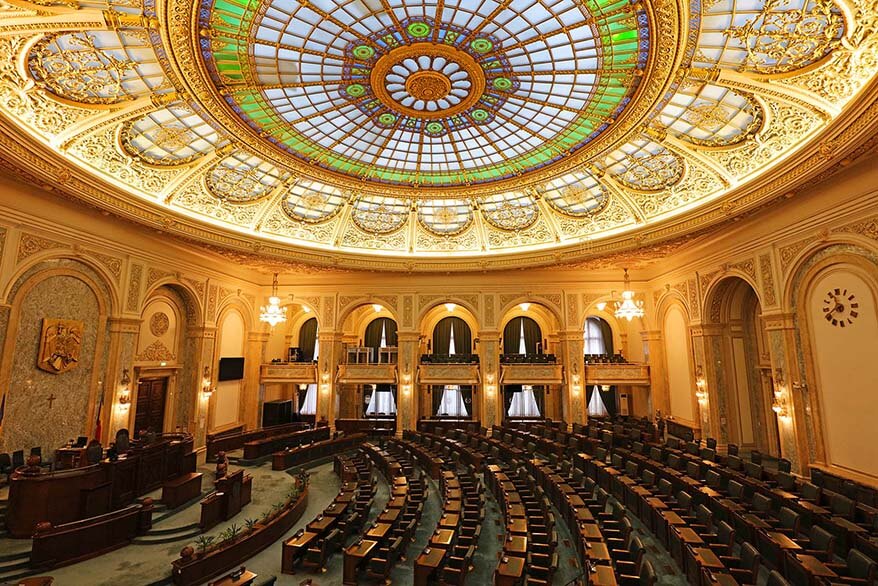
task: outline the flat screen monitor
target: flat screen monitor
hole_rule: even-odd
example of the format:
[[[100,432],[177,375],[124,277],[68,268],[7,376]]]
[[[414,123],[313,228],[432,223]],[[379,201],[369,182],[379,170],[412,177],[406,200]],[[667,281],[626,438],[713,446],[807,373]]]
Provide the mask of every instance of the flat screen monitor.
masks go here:
[[[220,381],[239,380],[244,378],[244,357],[227,357],[220,359],[219,365],[218,380]]]

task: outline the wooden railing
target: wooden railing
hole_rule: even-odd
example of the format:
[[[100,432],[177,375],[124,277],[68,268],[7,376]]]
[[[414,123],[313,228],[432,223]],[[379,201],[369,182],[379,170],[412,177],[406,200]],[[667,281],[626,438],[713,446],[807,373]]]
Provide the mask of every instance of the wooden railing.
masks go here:
[[[224,543],[212,550],[202,553],[185,547],[180,557],[172,562],[172,578],[175,585],[182,586],[190,586],[204,583],[208,580],[234,568],[279,540],[298,522],[307,507],[308,499],[308,489],[306,486],[297,499],[278,515],[266,522],[259,521],[250,532],[245,533],[230,543]]]
[[[261,428],[249,431],[243,431],[239,433],[228,433],[224,432],[216,435],[208,434],[207,439],[207,457],[208,461],[212,461],[220,451],[228,452],[243,448],[245,443],[259,440],[274,436],[282,435],[308,428],[307,424],[300,422],[294,422],[280,425]]]
[[[53,527],[47,523],[39,525],[34,533],[30,561],[31,567],[54,567],[68,564],[94,557],[126,545],[136,536],[146,533],[151,527],[152,503],[151,499],[146,499],[143,504],[132,505],[120,510],[86,519]]]

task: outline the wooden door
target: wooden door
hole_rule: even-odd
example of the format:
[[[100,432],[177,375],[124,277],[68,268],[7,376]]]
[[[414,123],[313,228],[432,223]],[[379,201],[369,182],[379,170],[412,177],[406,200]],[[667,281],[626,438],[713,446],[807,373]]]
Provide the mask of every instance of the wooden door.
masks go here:
[[[167,378],[160,378],[156,379],[144,379],[139,382],[138,389],[134,433],[148,429],[157,434],[163,433],[164,427],[164,418],[167,383]]]

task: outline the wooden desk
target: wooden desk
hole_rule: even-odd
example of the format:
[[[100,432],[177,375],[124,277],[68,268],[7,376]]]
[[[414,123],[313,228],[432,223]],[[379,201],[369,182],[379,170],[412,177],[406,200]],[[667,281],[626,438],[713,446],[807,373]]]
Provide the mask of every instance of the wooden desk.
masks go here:
[[[692,548],[692,558],[689,571],[687,575],[691,584],[697,584],[699,580],[699,576],[702,575],[705,569],[711,572],[721,572],[726,569],[722,562],[710,548]]]
[[[512,534],[527,535],[527,520],[524,518],[517,517],[519,518],[510,518],[507,522],[507,533]]]
[[[398,519],[401,514],[402,510],[400,509],[385,509],[382,513],[378,518],[378,523],[387,523],[392,524]]]
[[[458,527],[460,520],[460,514],[455,514],[443,513],[439,521],[439,527],[444,528],[450,528],[452,529]]]
[[[576,521],[581,523],[586,522],[593,522],[594,518],[590,510],[584,507],[575,507],[574,517]]]
[[[371,552],[377,545],[376,541],[365,539],[352,545],[346,549],[344,555],[343,578],[343,584],[353,586],[358,584],[357,570],[359,565]]]
[[[767,532],[766,534],[770,540],[779,546],[782,550],[793,550],[802,549],[799,545],[785,534],[777,532]]]
[[[349,503],[336,502],[325,508],[323,514],[326,516],[337,517],[343,514],[347,510]]]
[[[392,524],[388,523],[383,523],[379,522],[379,523],[370,528],[365,534],[365,538],[377,540],[379,541],[386,536],[388,532],[392,529]]]
[[[313,542],[319,538],[319,534],[315,532],[305,531],[300,536],[295,536],[283,543],[282,550],[282,572],[289,574],[294,573],[296,563],[302,557]]]
[[[596,541],[603,539],[603,536],[598,525],[593,523],[584,523],[580,525],[580,534],[584,537],[587,542]]]
[[[588,576],[589,583],[593,586],[616,586],[617,583],[613,567],[609,565],[598,565],[593,566],[595,571],[589,573]]]
[[[799,563],[813,576],[820,578],[831,579],[838,576],[836,573],[825,565],[821,560],[813,556],[804,554],[797,554],[795,556]]]
[[[452,529],[437,529],[430,538],[430,547],[445,549],[447,549],[451,547],[455,537],[456,531]]]
[[[512,505],[507,507],[507,511],[506,513],[507,517],[526,517],[526,512],[524,506],[520,504]]]
[[[329,516],[324,515],[310,522],[307,526],[307,530],[314,532],[321,535],[327,532],[338,521],[337,517]]]
[[[504,556],[499,564],[495,573],[494,580],[495,586],[514,586],[518,584],[523,576],[525,561],[524,557]]]
[[[416,558],[414,574],[414,586],[426,586],[435,572],[441,565],[446,553],[444,549],[438,548],[428,548]]]
[[[251,585],[258,575],[250,571],[245,570],[241,576],[237,580],[233,580],[231,577],[227,576],[214,582],[210,582],[208,586],[247,586]]]
[[[404,507],[407,500],[405,496],[398,496],[389,500],[386,506],[387,509],[400,509]]]
[[[609,553],[606,543],[602,542],[588,542],[586,550],[586,558],[598,564],[612,564],[612,559]]]
[[[526,536],[518,535],[509,535],[504,543],[503,550],[506,555],[526,557],[527,553],[527,543],[528,541]]]

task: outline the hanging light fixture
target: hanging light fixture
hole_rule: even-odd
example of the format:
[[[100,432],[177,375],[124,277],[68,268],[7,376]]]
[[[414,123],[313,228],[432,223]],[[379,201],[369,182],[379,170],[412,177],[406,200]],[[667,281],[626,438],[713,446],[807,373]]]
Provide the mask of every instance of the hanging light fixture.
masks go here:
[[[272,327],[287,320],[286,313],[288,308],[280,306],[280,299],[277,295],[278,281],[278,275],[276,272],[273,277],[272,294],[269,298],[269,304],[266,306],[261,306],[260,321],[267,323]]]
[[[627,268],[624,271],[624,288],[621,294],[623,300],[614,302],[615,310],[614,314],[616,318],[622,319],[623,318],[630,322],[634,317],[642,318],[645,314],[643,307],[644,302],[641,300],[635,300],[635,293],[630,287],[630,280]]]

